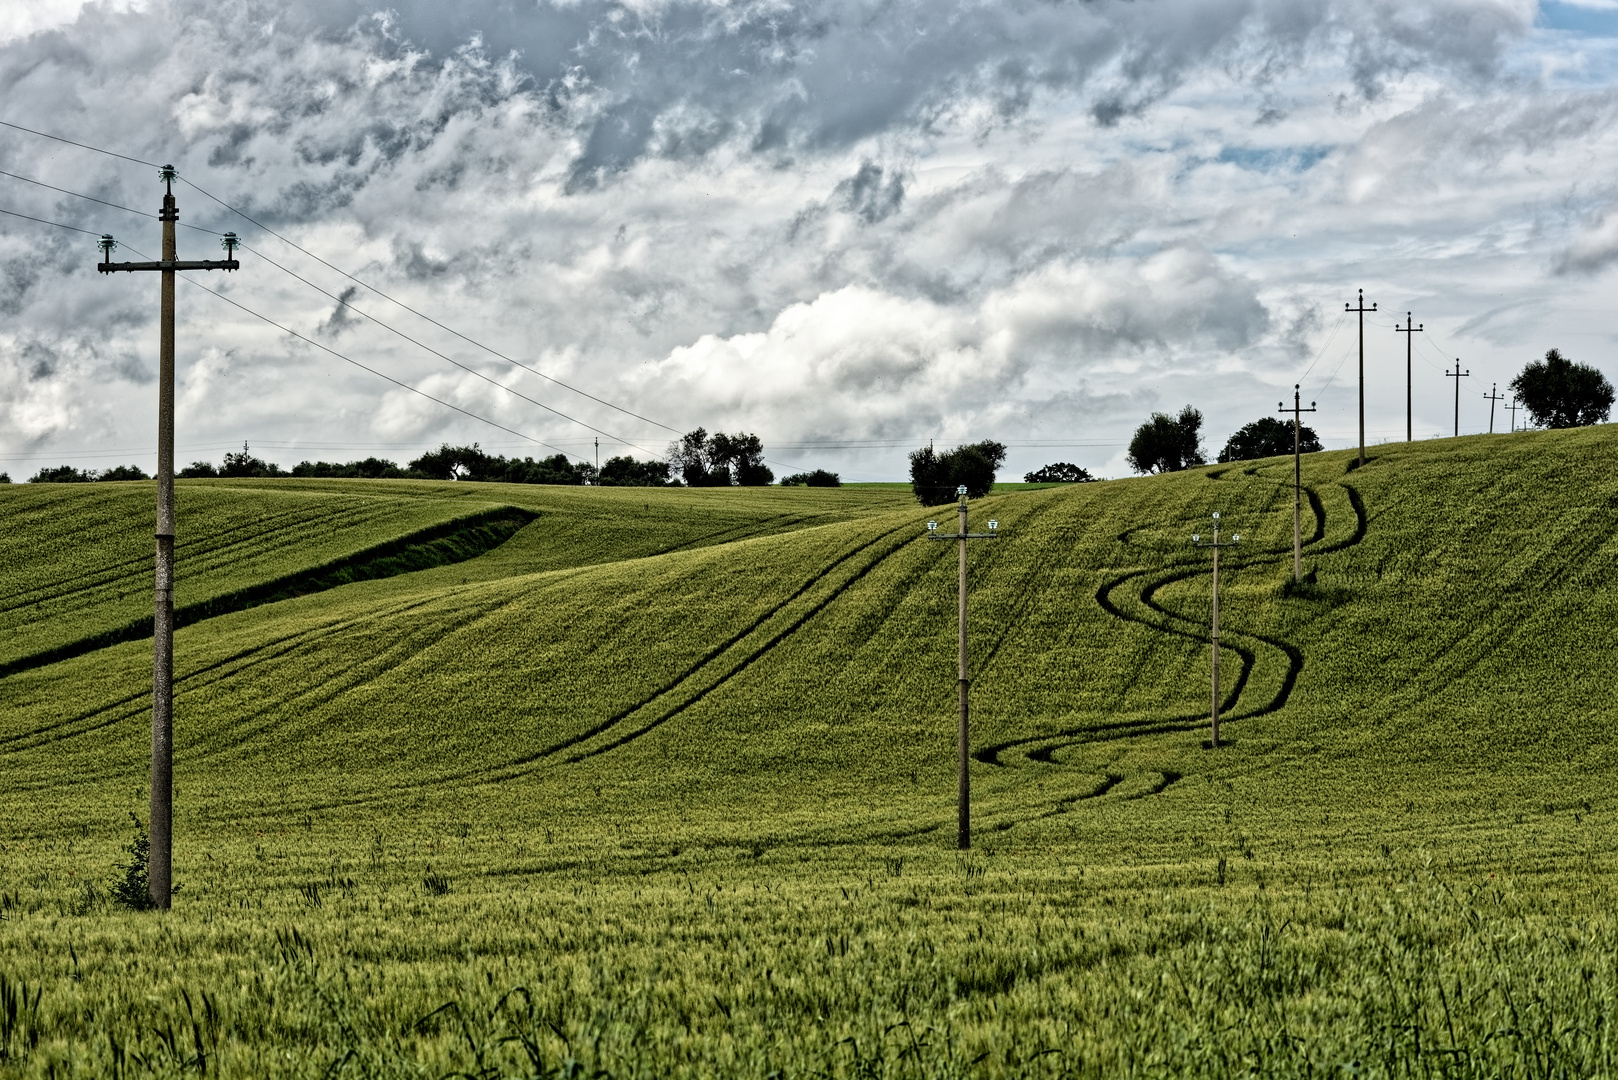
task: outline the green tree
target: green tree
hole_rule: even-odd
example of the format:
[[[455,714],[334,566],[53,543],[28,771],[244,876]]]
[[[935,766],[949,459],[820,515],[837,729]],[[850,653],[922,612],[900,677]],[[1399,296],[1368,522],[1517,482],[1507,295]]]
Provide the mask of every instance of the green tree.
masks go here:
[[[250,453],[247,443],[244,442],[242,451],[226,453],[219,471],[220,477],[241,478],[259,478],[281,476],[287,475],[279,466],[258,458]]]
[[[81,470],[70,465],[64,465],[56,467],[42,468],[28,481],[32,483],[70,483],[93,482],[96,478],[94,470]]]
[[[705,428],[699,427],[669,444],[668,459],[670,468],[687,487],[726,486],[730,484],[729,470],[712,460],[710,438]]]
[[[998,468],[1003,464],[1007,452],[1005,445],[993,440],[985,440],[977,443],[965,444],[943,453],[937,453],[931,445],[910,453],[912,489],[918,501],[925,505],[941,505],[954,501],[959,487],[966,486],[968,498],[977,498],[987,494],[992,489]]]
[[[666,461],[641,461],[629,456],[610,457],[601,467],[598,482],[603,486],[644,486],[655,487],[668,486],[670,467]]]
[[[723,471],[728,475],[730,483],[740,486],[762,486],[770,484],[774,480],[773,472],[764,464],[762,443],[758,435],[747,433],[724,434],[716,433],[709,439],[708,454],[714,469]]]
[[[1045,483],[1058,482],[1062,483],[1085,482],[1092,482],[1096,480],[1086,469],[1070,463],[1059,462],[1044,466],[1035,471],[1025,474],[1024,481],[1028,483]]]
[[[779,482],[781,486],[841,487],[839,474],[820,468],[811,471],[792,474],[783,478]]]
[[[96,481],[112,481],[147,480],[151,478],[135,464],[125,466],[116,466],[101,471],[96,477]]]
[[[1272,417],[1263,417],[1244,426],[1231,436],[1217,458],[1219,462],[1243,461],[1292,453],[1294,448],[1293,426],[1291,422]],[[1301,425],[1298,431],[1298,449],[1303,453],[1314,453],[1323,449],[1316,433],[1306,425]]]
[[[1135,431],[1127,453],[1127,461],[1136,472],[1143,473],[1179,471],[1189,467],[1205,464],[1200,441],[1200,430],[1203,420],[1202,413],[1187,404],[1176,417],[1157,411]]]
[[[762,486],[773,482],[773,472],[764,464],[762,442],[757,435],[745,433],[728,434],[717,431],[711,435],[703,428],[698,428],[670,444],[668,455],[669,464],[686,486],[697,487],[714,486]]]
[[[361,460],[342,463],[302,461],[291,469],[291,475],[295,477],[320,478],[365,478],[370,479],[406,477],[407,473],[391,460],[372,457]]]
[[[1531,361],[1508,385],[1537,425],[1553,428],[1584,426],[1607,421],[1614,400],[1614,388],[1600,371],[1588,365],[1574,362],[1562,356],[1557,348],[1548,350],[1543,361]]]

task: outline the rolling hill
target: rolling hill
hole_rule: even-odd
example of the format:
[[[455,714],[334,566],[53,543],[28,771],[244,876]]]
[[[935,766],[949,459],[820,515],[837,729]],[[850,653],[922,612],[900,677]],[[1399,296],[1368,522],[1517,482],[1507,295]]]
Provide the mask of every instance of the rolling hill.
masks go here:
[[[564,1075],[569,1060],[619,1075],[1227,1075],[1238,1066],[1280,1076],[1352,1067],[1374,1075],[1587,1075],[1611,1069],[1618,924],[1611,918],[1618,690],[1611,643],[1618,620],[1618,438],[1605,427],[1376,447],[1362,469],[1344,452],[1305,459],[1305,586],[1291,589],[1291,459],[1274,459],[1132,480],[997,493],[972,505],[973,521],[997,516],[1004,538],[971,551],[975,852],[954,850],[954,547],[922,541],[927,512],[891,489],[659,491],[351,481],[182,484],[179,600],[194,616],[177,634],[176,909],[165,917],[113,911],[104,896],[145,772],[151,655],[137,631],[150,591],[145,484],[0,489],[6,675],[0,679],[0,996],[24,1001],[0,1030],[0,1075],[102,1069],[118,1055],[154,1074],[215,1062],[269,1073]],[[1188,542],[1216,509],[1244,541],[1221,561],[1225,747],[1207,750],[1209,561]]]

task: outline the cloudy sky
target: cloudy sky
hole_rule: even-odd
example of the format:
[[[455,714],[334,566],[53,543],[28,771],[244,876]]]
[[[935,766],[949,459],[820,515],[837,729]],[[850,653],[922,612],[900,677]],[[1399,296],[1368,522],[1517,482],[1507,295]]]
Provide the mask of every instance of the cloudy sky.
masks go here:
[[[179,289],[179,460],[214,459],[243,442],[280,464],[381,455],[403,461],[446,440],[522,455],[659,455],[678,431],[756,431],[776,469],[828,467],[851,479],[903,479],[909,448],[994,437],[1012,446],[1006,476],[1061,459],[1120,476],[1128,435],[1152,410],[1202,409],[1209,454],[1301,382],[1328,447],[1355,443],[1358,322],[1342,310],[1364,289],[1368,442],[1405,437],[1405,339],[1392,325],[1413,311],[1415,437],[1449,434],[1455,416],[1448,361],[1462,360],[1461,431],[1488,428],[1488,392],[1552,345],[1618,379],[1611,297],[1618,248],[1618,0],[492,0],[119,2],[0,0],[0,120],[84,146],[0,126],[0,209],[87,230],[83,233],[0,214],[0,467],[20,481],[43,465],[154,464],[157,276],[97,274],[94,234],[114,233],[123,259],[158,257],[159,163],[178,168],[182,258],[218,258],[218,232],[236,230],[248,245],[238,274],[194,274]]]

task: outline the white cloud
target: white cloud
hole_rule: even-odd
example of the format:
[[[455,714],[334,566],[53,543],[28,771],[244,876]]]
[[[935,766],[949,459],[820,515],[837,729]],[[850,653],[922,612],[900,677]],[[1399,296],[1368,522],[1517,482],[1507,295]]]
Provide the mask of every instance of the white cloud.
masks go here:
[[[54,32],[0,43],[5,116],[150,161],[173,161],[185,176],[411,306],[588,392],[674,426],[756,430],[769,441],[1000,437],[1009,442],[1122,441],[1145,410],[1196,401],[1214,433],[1248,422],[1301,374],[1356,288],[1420,319],[1478,370],[1543,352],[1552,313],[1562,347],[1595,360],[1609,333],[1598,276],[1618,255],[1615,94],[1596,47],[1565,31],[1535,31],[1528,0],[1154,0],[1059,4],[764,2],[393,3],[158,2],[57,9]],[[155,367],[154,283],[94,277],[92,239],[0,217],[0,401],[10,403],[0,454],[140,445],[151,420],[127,402],[130,379]],[[181,290],[182,443],[481,441],[528,453],[519,440],[410,395],[189,288]],[[511,397],[363,320],[333,319],[334,303],[265,263],[273,257],[339,295],[353,284],[181,185],[181,222],[246,236],[243,272],[198,282],[389,375],[530,435],[584,453],[595,434]],[[363,289],[351,301],[428,345],[639,447],[662,447],[670,433],[514,368]],[[152,213],[160,193],[151,169],[0,130],[0,168]],[[0,177],[0,207],[103,232],[151,254],[156,222]],[[904,460],[899,449],[837,458],[848,472],[893,476]],[[74,357],[38,380],[20,354],[33,341]],[[1403,401],[1402,356],[1368,392]],[[212,236],[181,230],[182,256],[214,250]],[[1341,439],[1343,408],[1323,399],[1322,431]]]

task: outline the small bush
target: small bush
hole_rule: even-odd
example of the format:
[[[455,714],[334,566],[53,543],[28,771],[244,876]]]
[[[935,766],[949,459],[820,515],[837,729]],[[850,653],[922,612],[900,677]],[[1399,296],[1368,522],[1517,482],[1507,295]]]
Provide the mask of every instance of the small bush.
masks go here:
[[[116,866],[122,877],[115,879],[110,889],[111,899],[119,906],[130,910],[145,911],[153,908],[150,892],[149,866],[150,858],[150,841],[147,825],[131,812],[130,816],[135,826],[134,835],[125,850],[129,860]]]

